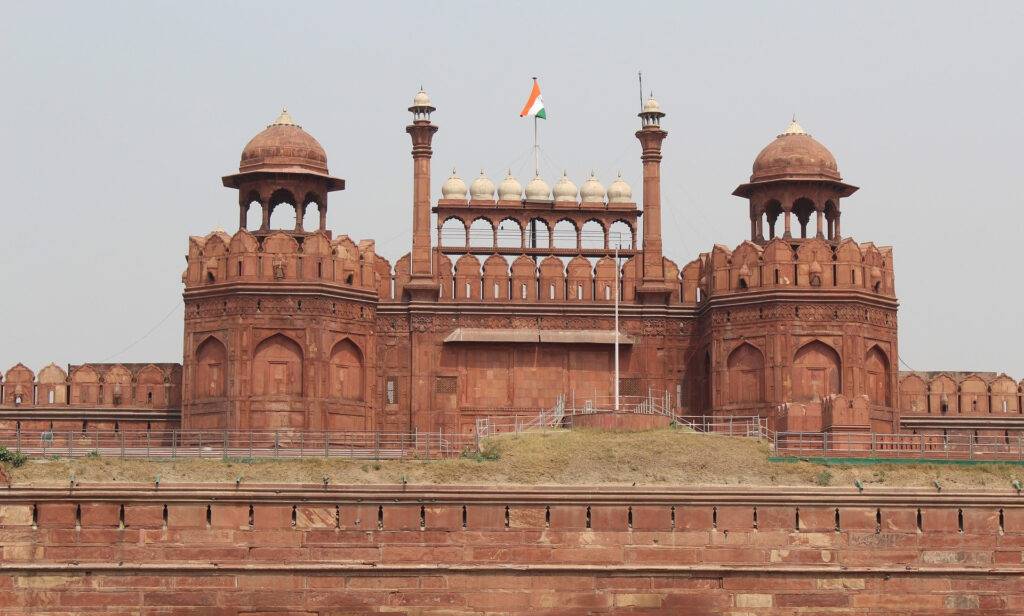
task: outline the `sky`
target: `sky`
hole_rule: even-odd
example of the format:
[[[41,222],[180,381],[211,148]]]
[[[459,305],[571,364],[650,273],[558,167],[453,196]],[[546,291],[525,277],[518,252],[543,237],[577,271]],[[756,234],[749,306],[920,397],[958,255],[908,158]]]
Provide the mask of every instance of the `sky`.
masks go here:
[[[901,369],[998,371],[1024,378],[1024,285],[1019,244],[1024,234],[1024,193],[1015,184],[1022,163],[1024,72],[1024,2],[361,2],[19,2],[6,4],[0,26],[0,173],[3,186],[0,263],[0,370],[21,361],[31,367],[92,361],[182,361],[181,281],[188,236],[237,227],[237,196],[219,180],[236,169],[243,145],[276,117],[282,106],[326,148],[331,174],[347,179],[346,191],[331,195],[328,225],[337,234],[376,240],[377,250],[393,262],[410,249],[412,188],[407,106],[422,84],[436,105],[432,190],[435,199],[451,167],[469,182],[482,168],[497,183],[509,166],[524,184],[530,171],[531,124],[517,115],[538,75],[549,117],[541,126],[542,172],[552,186],[563,170],[580,185],[592,169],[607,186],[619,171],[640,195],[637,70],[666,113],[662,192],[664,253],[682,266],[717,243],[735,246],[749,234],[746,203],[730,192],[748,178],[754,156],[795,117],[835,154],[844,179],[862,189],[843,203],[843,235],[895,247]]]

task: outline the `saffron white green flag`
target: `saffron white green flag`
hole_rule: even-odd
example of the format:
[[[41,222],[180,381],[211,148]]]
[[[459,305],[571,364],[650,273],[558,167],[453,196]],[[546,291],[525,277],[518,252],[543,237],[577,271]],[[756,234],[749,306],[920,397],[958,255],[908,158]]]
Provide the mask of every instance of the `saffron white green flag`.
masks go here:
[[[520,114],[521,117],[534,117],[546,119],[546,113],[539,85],[535,77],[533,87],[529,98],[522,110]]]

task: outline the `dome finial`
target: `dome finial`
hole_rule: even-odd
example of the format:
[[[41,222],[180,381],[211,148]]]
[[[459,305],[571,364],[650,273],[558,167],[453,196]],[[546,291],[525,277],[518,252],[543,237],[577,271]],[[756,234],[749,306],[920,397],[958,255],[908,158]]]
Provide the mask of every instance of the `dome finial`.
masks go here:
[[[790,123],[784,132],[779,136],[794,135],[805,135],[807,134],[800,124],[797,122],[795,112]]]
[[[288,111],[286,106],[283,106],[281,112],[275,121],[268,126],[276,126],[280,125],[289,126],[298,126],[290,115]]]

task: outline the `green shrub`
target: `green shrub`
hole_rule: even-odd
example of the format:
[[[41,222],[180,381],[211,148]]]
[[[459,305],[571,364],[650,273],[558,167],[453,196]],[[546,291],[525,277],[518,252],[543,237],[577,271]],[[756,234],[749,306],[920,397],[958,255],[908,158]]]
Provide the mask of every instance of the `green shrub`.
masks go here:
[[[6,447],[0,446],[0,463],[5,463],[15,468],[19,467],[25,464],[28,458],[26,454],[20,452],[8,450]]]
[[[500,451],[495,443],[486,441],[482,441],[479,451],[468,448],[462,452],[461,457],[465,459],[470,459],[479,462],[500,460],[501,456]]]
[[[815,483],[820,486],[826,486],[831,485],[833,477],[831,472],[827,470],[823,470],[819,472],[815,478]]]

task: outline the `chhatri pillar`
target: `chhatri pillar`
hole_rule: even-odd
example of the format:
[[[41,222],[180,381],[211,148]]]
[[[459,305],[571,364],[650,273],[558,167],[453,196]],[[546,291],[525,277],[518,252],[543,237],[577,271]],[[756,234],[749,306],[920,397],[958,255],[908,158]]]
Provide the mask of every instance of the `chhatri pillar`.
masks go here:
[[[642,122],[642,128],[635,133],[642,146],[643,178],[643,247],[641,280],[636,292],[642,302],[648,304],[666,304],[672,289],[665,280],[661,227],[660,174],[661,152],[662,142],[667,136],[667,132],[660,128],[660,119],[665,116],[656,100],[652,96],[644,105],[643,110],[638,114]]]
[[[413,105],[408,109],[413,115],[413,123],[405,127],[412,140],[413,176],[413,229],[412,248],[410,260],[410,280],[404,289],[412,301],[436,301],[439,295],[439,284],[434,275],[432,264],[430,217],[430,165],[432,154],[432,138],[439,128],[430,121],[430,114],[435,110],[426,92],[421,88],[414,98]]]

